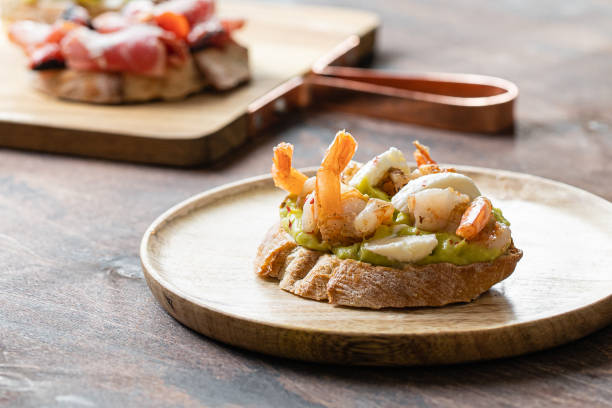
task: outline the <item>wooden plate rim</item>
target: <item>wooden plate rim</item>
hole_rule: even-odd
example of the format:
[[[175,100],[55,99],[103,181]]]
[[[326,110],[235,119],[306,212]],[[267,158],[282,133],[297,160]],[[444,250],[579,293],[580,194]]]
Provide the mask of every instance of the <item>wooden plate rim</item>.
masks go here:
[[[152,265],[147,249],[153,235],[165,225],[176,218],[187,214],[200,208],[198,204],[201,200],[208,199],[232,190],[232,195],[241,193],[265,183],[272,183],[271,175],[264,174],[225,184],[197,194],[171,207],[154,220],[144,233],[140,246],[140,252],[141,264],[151,290],[155,294],[152,286],[153,282],[191,304],[197,307],[235,321],[264,326],[274,329],[286,331],[305,331],[302,327],[285,324],[267,322],[230,313],[220,310],[213,306],[203,304],[197,299],[193,297],[163,278]],[[588,310],[600,309],[604,310],[612,308],[612,294],[589,304],[563,313],[542,317],[537,319],[509,324],[497,324],[486,328],[470,329],[456,329],[436,332],[436,336],[453,335],[470,335],[495,331],[503,331],[535,325],[542,321],[553,321],[569,315],[579,315]],[[479,173],[489,176],[504,176],[516,179],[529,180],[545,183],[571,190],[578,194],[586,195],[601,202],[612,210],[612,203],[599,196],[568,184],[546,178],[523,173],[480,167],[448,164],[461,171]],[[366,337],[389,338],[416,338],[432,336],[429,332],[411,333],[384,333],[380,334],[365,332],[346,332],[324,329],[308,329],[308,332],[348,338]],[[586,335],[607,325],[612,323],[612,314],[606,320],[605,313],[601,313],[602,318],[594,323],[592,329],[582,335]],[[314,174],[316,167],[310,167],[301,170],[307,174]],[[175,315],[158,299],[163,307],[173,316]],[[552,347],[565,341],[553,341]],[[581,337],[575,337],[569,336],[568,341]]]

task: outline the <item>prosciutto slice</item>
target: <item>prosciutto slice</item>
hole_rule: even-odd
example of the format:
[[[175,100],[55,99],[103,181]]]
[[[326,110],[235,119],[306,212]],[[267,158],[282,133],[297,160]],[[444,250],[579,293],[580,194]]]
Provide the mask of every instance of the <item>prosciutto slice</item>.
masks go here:
[[[207,21],[213,16],[214,10],[214,2],[211,0],[171,0],[155,6],[150,0],[136,0],[130,2],[119,12],[108,12],[101,14],[92,20],[92,25],[96,31],[108,33],[121,30],[131,25],[151,21],[156,17],[168,12],[184,16],[191,26]]]
[[[177,40],[172,33],[167,32],[153,25],[138,24],[113,33],[100,33],[83,27],[70,32],[61,42],[61,51],[64,56],[68,67],[77,70],[92,70],[112,72],[128,72],[142,75],[155,76],[162,76],[166,71],[167,60],[177,62],[188,55],[188,51],[183,43]]]
[[[205,85],[220,90],[232,88],[249,78],[247,50],[233,41],[230,33],[243,26],[244,20],[222,20],[214,16],[214,0],[169,0],[161,4],[148,0],[130,0],[121,11],[103,13],[92,20],[86,10],[78,6],[70,6],[53,25],[26,21],[18,22],[9,27],[9,38],[24,49],[30,61],[30,68],[41,72],[46,79],[44,88],[59,96],[79,100],[114,103],[125,101],[147,100],[160,97],[166,99],[180,97],[199,90]],[[75,85],[87,81],[83,89],[120,89],[127,93],[118,95],[113,92],[84,93]],[[71,84],[68,88],[61,88],[60,84]]]
[[[20,21],[11,25],[9,29],[9,38],[15,43],[22,47],[29,58],[29,68],[36,69],[62,68],[64,59],[60,49],[59,43],[66,34],[80,25],[67,21],[59,21],[53,25],[28,21]]]

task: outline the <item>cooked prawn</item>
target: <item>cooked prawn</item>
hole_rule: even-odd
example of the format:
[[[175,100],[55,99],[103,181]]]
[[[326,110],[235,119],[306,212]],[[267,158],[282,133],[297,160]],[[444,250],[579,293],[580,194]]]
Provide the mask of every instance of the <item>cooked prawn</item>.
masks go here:
[[[489,199],[483,196],[480,196],[475,198],[465,211],[462,216],[460,224],[456,231],[457,235],[468,240],[475,238],[483,229],[489,221],[492,215],[492,205]]]
[[[385,192],[391,196],[395,195],[396,193],[410,181],[410,175],[399,169],[391,168],[388,173],[389,179],[387,183],[383,184],[382,188]]]
[[[416,149],[413,155],[417,164],[418,168],[414,170],[412,174],[411,173],[412,178],[417,178],[426,175],[435,173],[446,172],[456,172],[454,168],[449,168],[441,169],[436,161],[431,158],[428,147],[422,144],[418,141],[414,141],[413,143]]]
[[[272,169],[273,177],[276,185],[297,196],[297,202],[302,208],[302,228],[304,232],[314,234],[319,233],[323,241],[345,244],[358,241],[374,233],[378,226],[384,223],[391,223],[394,210],[393,204],[377,199],[371,199],[355,188],[341,182],[342,172],[350,166],[353,172],[358,169],[358,165],[350,163],[358,144],[349,133],[343,131],[338,133],[328,149],[316,176],[308,179],[303,174],[291,167],[291,160],[293,152],[293,146],[287,143],[281,143],[274,150],[274,163]]]
[[[282,142],[273,149],[274,153],[273,161],[273,165],[271,170],[274,182],[276,186],[290,193],[290,194],[299,195],[302,191],[304,184],[307,180],[307,176],[292,167],[293,146],[290,143]]]
[[[355,218],[353,224],[356,231],[360,236],[364,237],[373,234],[381,224],[389,224],[392,220],[394,209],[393,205],[389,202],[378,199],[372,198],[367,201],[366,205]]]
[[[362,194],[356,189],[341,183],[341,215],[339,218],[337,236],[339,236],[338,242],[347,243],[358,241],[365,237],[372,235],[381,224],[391,224],[394,208],[391,203],[381,200],[368,197]],[[305,197],[302,216],[302,226],[304,231],[308,233],[315,233],[319,232],[317,221],[317,214],[315,204],[316,193],[312,192]]]
[[[354,242],[363,238],[364,234],[357,229],[354,221],[358,216],[366,207],[368,202],[368,197],[362,194],[356,189],[343,184],[341,188],[342,228],[336,233],[341,237],[337,242],[345,243]]]
[[[416,162],[419,167],[423,165],[437,165],[437,162],[432,159],[429,153],[429,148],[423,145],[418,141],[414,141],[413,144],[416,148],[415,152],[413,154]]]
[[[356,151],[357,143],[350,133],[343,131],[339,131],[336,135],[334,140],[327,151],[316,176],[315,190],[317,223],[319,230],[324,241],[335,242],[341,241],[342,237],[342,229],[344,220],[343,213],[341,195],[341,184],[340,180],[341,174],[344,169],[348,164]]]
[[[491,220],[479,234],[469,242],[477,243],[489,249],[504,250],[511,244],[511,231],[509,227],[499,222]]]
[[[416,227],[427,231],[434,232],[445,230],[452,218],[451,216],[456,208],[464,208],[469,202],[469,197],[456,191],[451,188],[439,189],[441,188],[433,188],[421,191],[410,197],[409,204],[409,212],[414,218]]]

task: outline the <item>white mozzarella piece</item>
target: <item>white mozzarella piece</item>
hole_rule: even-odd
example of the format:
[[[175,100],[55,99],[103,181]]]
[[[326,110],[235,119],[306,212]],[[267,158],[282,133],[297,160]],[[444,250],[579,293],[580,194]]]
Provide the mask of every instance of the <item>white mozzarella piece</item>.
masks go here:
[[[480,195],[482,195],[472,179],[462,174],[450,172],[436,173],[423,176],[412,180],[401,189],[398,193],[393,196],[391,201],[395,208],[400,211],[408,213],[410,210],[410,197],[423,190],[436,188],[441,189],[452,188],[460,193],[468,195],[471,200]]]
[[[415,235],[395,237],[389,237],[371,241],[364,244],[362,248],[394,260],[401,262],[415,262],[420,260],[430,254],[438,244],[437,237],[433,234]]]

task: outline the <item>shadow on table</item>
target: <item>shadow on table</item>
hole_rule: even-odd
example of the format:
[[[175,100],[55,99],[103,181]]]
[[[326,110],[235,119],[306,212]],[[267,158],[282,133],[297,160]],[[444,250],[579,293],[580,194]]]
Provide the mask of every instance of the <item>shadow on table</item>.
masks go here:
[[[494,360],[453,365],[406,367],[343,366],[296,361],[235,349],[239,354],[243,354],[245,358],[273,366],[284,375],[298,374],[302,376],[339,381],[347,381],[354,385],[364,384],[373,385],[405,385],[413,384],[430,385],[456,385],[485,384],[489,385],[515,383],[581,373],[589,377],[597,377],[597,368],[604,366],[609,366],[612,361],[612,327],[609,326],[582,339],[554,348],[520,356]],[[603,375],[609,368],[605,368],[601,373]]]

